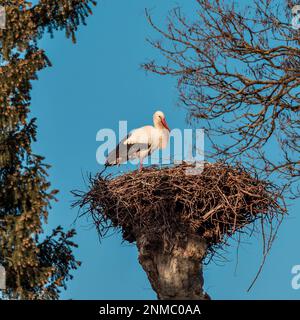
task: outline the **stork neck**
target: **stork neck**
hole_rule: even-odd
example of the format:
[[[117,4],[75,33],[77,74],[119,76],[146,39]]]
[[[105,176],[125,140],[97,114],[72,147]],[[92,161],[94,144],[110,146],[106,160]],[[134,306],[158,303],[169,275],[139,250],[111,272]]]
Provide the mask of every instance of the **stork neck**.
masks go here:
[[[160,129],[160,130],[164,128],[163,124],[161,123],[160,119],[153,119],[154,126],[156,129]]]

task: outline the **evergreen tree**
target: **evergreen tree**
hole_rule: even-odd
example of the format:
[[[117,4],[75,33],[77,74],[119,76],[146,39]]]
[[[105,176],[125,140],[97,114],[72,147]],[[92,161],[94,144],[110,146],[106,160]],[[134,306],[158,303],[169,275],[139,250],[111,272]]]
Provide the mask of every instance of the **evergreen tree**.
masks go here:
[[[65,30],[66,36],[72,38],[75,42],[75,33],[79,24],[85,24],[85,19],[91,12],[90,5],[96,2],[89,0],[41,0],[35,5],[23,0],[11,0],[9,1],[0,1],[0,5],[5,8],[6,16],[6,24],[5,29],[0,29],[0,263],[5,267],[7,275],[7,288],[1,295],[6,298],[17,299],[58,299],[61,287],[66,287],[66,281],[73,276],[69,273],[79,265],[72,252],[75,245],[71,240],[75,231],[64,232],[61,227],[57,227],[51,235],[42,240],[43,224],[47,219],[50,203],[55,197],[56,190],[49,190],[50,184],[47,180],[47,170],[49,166],[44,163],[43,157],[33,154],[31,144],[36,138],[36,128],[35,119],[30,119],[29,113],[30,107],[30,101],[31,81],[37,79],[37,72],[51,65],[45,53],[38,45],[38,40],[46,33],[53,35],[54,30]]]

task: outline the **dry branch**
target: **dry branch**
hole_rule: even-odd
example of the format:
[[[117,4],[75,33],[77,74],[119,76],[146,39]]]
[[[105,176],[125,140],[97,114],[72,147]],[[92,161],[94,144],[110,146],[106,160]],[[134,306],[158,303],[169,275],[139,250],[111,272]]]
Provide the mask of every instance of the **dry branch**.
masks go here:
[[[278,182],[295,196],[300,196],[299,183],[300,173],[299,148],[300,82],[299,72],[300,60],[300,31],[292,28],[293,7],[299,3],[293,0],[279,1],[260,0],[250,1],[245,5],[242,1],[212,0],[194,0],[196,10],[192,16],[185,15],[182,9],[177,7],[168,14],[166,26],[159,26],[147,10],[147,16],[150,24],[157,33],[159,40],[148,40],[160,52],[161,58],[142,64],[146,70],[157,74],[172,76],[177,80],[180,105],[187,110],[191,121],[199,122],[206,133],[212,145],[210,153],[206,152],[206,160],[209,154],[211,159],[239,159],[243,164],[260,170],[261,177],[278,178]]]

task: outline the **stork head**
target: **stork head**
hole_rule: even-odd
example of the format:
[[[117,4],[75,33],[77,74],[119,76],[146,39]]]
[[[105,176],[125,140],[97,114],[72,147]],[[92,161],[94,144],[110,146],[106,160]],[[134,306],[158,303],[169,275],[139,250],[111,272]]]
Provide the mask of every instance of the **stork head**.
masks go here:
[[[167,124],[164,113],[161,111],[156,111],[153,116],[153,122],[155,127],[161,129],[165,128],[166,129],[170,132],[170,130]]]

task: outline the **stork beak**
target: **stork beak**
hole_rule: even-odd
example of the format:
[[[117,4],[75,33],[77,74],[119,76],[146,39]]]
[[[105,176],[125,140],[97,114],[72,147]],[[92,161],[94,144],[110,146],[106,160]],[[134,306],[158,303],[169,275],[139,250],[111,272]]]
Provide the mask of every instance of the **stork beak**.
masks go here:
[[[170,128],[169,128],[165,119],[164,117],[161,121],[164,127],[170,132]]]

